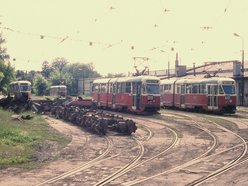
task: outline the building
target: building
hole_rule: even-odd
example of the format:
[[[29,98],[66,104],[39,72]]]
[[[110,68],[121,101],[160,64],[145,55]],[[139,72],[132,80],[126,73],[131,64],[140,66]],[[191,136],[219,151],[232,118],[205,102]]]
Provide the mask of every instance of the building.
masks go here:
[[[97,78],[82,78],[78,80],[78,95],[83,95],[87,96],[91,95],[91,89],[93,81]]]

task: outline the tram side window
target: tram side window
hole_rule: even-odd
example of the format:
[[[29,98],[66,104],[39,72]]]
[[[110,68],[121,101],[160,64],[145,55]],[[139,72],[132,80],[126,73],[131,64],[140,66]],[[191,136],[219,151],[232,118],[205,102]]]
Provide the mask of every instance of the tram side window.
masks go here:
[[[121,83],[117,83],[117,89],[116,93],[120,93],[121,91]]]
[[[208,94],[217,95],[218,91],[218,86],[216,85],[212,86],[208,86]]]
[[[113,84],[111,82],[109,85],[109,92],[112,93],[113,93]]]
[[[97,84],[93,84],[92,91],[94,92],[98,92],[99,88],[99,85]]]
[[[113,93],[117,93],[117,84],[115,83],[113,83]]]
[[[176,85],[176,93],[180,94],[180,85]]]
[[[181,94],[185,94],[185,85],[181,85]]]
[[[199,93],[202,94],[206,94],[206,84],[201,84],[199,85],[200,89],[199,87]]]
[[[187,94],[191,94],[191,86],[192,88],[191,84],[186,84],[186,92]]]
[[[171,85],[169,84],[165,84],[163,87],[163,92],[167,93],[170,92],[171,88]]]
[[[198,94],[199,86],[198,84],[192,84],[192,93],[194,94]]]
[[[101,87],[100,92],[102,93],[106,93],[106,84],[101,84]]]
[[[168,92],[168,84],[167,84],[165,85],[164,86],[164,92]]]
[[[124,82],[122,83],[121,84],[121,93],[125,93],[126,91],[126,83]]]
[[[132,93],[135,94],[137,93],[137,88],[136,83],[132,83]]]
[[[128,82],[126,84],[126,93],[131,93],[131,84],[132,83]]]
[[[163,87],[165,86],[163,85],[161,85],[160,88],[160,93],[162,94],[164,91]]]

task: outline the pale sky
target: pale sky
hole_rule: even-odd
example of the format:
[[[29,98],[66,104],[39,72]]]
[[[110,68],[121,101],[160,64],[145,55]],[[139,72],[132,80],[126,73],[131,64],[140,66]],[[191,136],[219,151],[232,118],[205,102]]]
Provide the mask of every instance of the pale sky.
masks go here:
[[[16,69],[25,70],[40,70],[42,62],[46,60],[50,62],[57,57],[63,57],[72,62],[93,63],[96,70],[103,75],[110,73],[125,73],[133,71],[134,62],[133,57],[149,57],[148,63],[143,63],[141,59],[135,63],[141,68],[146,64],[150,70],[161,70],[167,68],[169,59],[171,68],[173,68],[176,51],[179,55],[180,64],[190,66],[194,63],[200,65],[207,61],[241,60],[242,38],[244,42],[245,60],[248,43],[248,0],[0,0],[0,30],[7,41],[5,45],[11,57],[11,63]],[[241,37],[235,37],[232,33],[238,33]]]

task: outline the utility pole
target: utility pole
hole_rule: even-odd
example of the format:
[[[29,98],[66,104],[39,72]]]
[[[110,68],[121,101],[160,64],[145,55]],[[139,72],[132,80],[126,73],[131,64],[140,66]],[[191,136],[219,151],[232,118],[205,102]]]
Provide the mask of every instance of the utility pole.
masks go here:
[[[195,63],[193,63],[193,75],[196,76],[195,65]]]
[[[241,62],[242,66],[241,73],[241,87],[240,91],[241,89],[240,105],[243,106],[244,104],[244,75],[245,77],[244,72],[244,41],[243,37],[236,33],[234,33],[234,36],[241,38],[242,42],[242,52],[241,50],[242,54],[242,57]]]
[[[168,58],[168,79],[170,79],[170,63]]]

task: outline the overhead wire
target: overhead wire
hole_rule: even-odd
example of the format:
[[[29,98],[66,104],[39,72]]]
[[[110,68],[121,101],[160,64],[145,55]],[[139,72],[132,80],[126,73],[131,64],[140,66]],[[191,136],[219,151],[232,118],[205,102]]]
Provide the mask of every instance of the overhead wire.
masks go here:
[[[130,44],[129,49],[134,50],[138,50],[138,48],[136,44],[126,41],[125,42],[122,38],[121,40],[114,43],[108,43],[97,41],[90,40],[78,39],[73,38],[69,35],[63,36],[54,36],[42,34],[37,34],[28,32],[24,32],[7,27],[4,27],[0,26],[0,28],[5,30],[8,31],[26,35],[39,38],[42,39],[53,39],[58,40],[58,44],[62,44],[68,40],[74,41],[77,42],[82,42],[86,44],[90,47],[94,46],[95,45],[102,45],[104,46],[103,50],[110,48],[111,48],[117,45],[124,43],[124,42]],[[94,18],[98,20],[94,22],[97,23],[113,11],[119,10],[118,9],[117,5],[116,7],[117,1],[113,1],[113,3],[110,3],[112,4],[108,6],[110,8],[99,18]],[[165,47],[168,47],[168,43],[166,40],[166,44],[159,46],[154,46],[147,50],[148,51],[163,50],[160,52],[163,52]],[[162,0],[159,0],[161,5],[161,12],[166,13],[170,11],[167,6],[166,8]],[[226,5],[223,11],[224,13],[225,14],[229,12],[230,5],[232,0],[228,0]],[[213,28],[209,26],[205,26],[202,30],[209,30]],[[158,23],[154,23],[154,27],[157,28],[160,26]],[[166,49],[169,50],[174,51],[176,47],[171,47],[170,49]],[[194,47],[190,47],[190,50],[194,49]],[[206,43],[202,40],[202,44]]]

